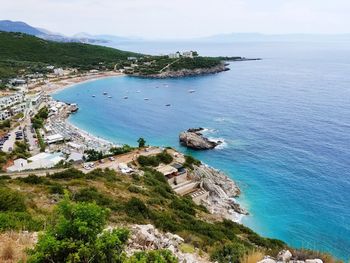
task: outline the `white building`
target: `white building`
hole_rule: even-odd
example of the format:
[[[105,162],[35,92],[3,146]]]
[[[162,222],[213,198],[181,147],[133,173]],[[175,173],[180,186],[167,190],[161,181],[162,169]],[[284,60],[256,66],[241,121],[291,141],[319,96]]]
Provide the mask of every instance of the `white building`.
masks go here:
[[[11,116],[11,112],[8,110],[1,110],[0,113],[0,119],[1,121],[9,119]]]
[[[63,76],[65,72],[64,71],[62,68],[55,68],[53,71],[54,74],[58,76]]]
[[[50,144],[58,142],[62,142],[64,139],[64,137],[62,135],[58,134],[53,134],[55,135],[50,135],[46,137],[46,141],[49,145]]]
[[[26,102],[22,103],[12,106],[10,110],[13,116],[18,114],[20,113],[24,113],[27,107],[26,103],[24,103]]]
[[[194,56],[192,51],[186,51],[182,53],[182,56],[188,58],[193,58]]]
[[[61,154],[55,153],[57,154],[45,153],[40,153],[26,160],[21,158],[14,161],[14,165],[11,166],[7,168],[7,172],[14,172],[28,170],[45,169],[52,168],[62,160],[64,160],[64,159]]]
[[[0,98],[0,110],[10,107],[18,103],[20,103],[24,101],[24,94],[21,92],[17,92],[17,93],[6,96]]]
[[[180,53],[178,52],[174,53],[172,53],[167,56],[172,59],[180,58]]]

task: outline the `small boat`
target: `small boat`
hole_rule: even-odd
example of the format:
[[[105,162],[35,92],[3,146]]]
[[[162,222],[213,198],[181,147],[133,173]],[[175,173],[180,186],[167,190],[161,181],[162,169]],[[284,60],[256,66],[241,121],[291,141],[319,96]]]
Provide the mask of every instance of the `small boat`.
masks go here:
[[[148,101],[150,99],[148,98],[144,98],[145,101]]]
[[[190,90],[187,92],[192,93],[196,92],[194,91],[196,90]]]
[[[140,93],[142,91],[138,90],[137,89],[136,93]]]
[[[107,92],[103,92],[103,95],[107,95]]]
[[[108,96],[108,98],[112,98],[112,96]]]
[[[168,107],[172,105],[170,104],[166,104],[167,105],[164,105]]]
[[[94,95],[92,95],[92,97],[97,97]]]
[[[124,99],[128,99],[128,96],[125,96]]]

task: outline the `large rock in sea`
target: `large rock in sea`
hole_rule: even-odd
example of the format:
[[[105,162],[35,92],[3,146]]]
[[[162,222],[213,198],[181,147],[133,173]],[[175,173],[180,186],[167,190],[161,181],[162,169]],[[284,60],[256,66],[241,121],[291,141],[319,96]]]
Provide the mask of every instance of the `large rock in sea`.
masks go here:
[[[201,128],[194,128],[192,129],[188,129],[187,131],[183,132],[180,133],[179,138],[180,143],[185,146],[196,150],[203,150],[212,149],[222,143],[219,141],[217,142],[211,141],[207,138],[202,135],[201,132],[205,129]]]

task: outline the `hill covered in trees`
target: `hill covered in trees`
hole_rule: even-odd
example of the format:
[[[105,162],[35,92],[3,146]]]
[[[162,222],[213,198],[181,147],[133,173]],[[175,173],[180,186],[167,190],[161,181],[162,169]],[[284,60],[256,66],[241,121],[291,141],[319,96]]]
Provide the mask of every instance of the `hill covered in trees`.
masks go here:
[[[142,55],[134,53],[106,47],[79,43],[65,43],[49,41],[32,36],[20,33],[0,32],[0,79],[14,77],[24,72],[29,73],[45,71],[46,65],[53,65],[57,67],[69,67],[88,70],[103,66],[107,69],[113,69],[115,64],[125,61],[131,56],[138,57]]]

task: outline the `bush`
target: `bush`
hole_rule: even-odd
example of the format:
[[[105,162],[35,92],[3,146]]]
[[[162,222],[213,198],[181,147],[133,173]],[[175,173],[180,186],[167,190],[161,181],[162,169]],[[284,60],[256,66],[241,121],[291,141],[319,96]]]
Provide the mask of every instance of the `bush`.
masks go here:
[[[159,165],[160,163],[169,164],[173,161],[173,157],[165,151],[154,156],[146,156],[140,155],[137,160],[141,166],[148,166],[155,167]]]
[[[74,199],[75,201],[84,202],[91,202],[95,201],[98,205],[105,206],[109,206],[113,204],[113,200],[101,193],[95,188],[93,187],[89,187],[91,188],[84,188],[82,189],[74,195]]]
[[[173,161],[173,157],[165,151],[164,151],[161,153],[157,154],[157,157],[159,161],[165,164],[169,164]]]
[[[172,202],[170,206],[172,208],[175,210],[182,211],[188,214],[195,216],[196,212],[194,208],[195,206],[195,205],[191,199],[185,198],[175,198]]]
[[[41,221],[34,220],[30,214],[26,212],[0,212],[0,231],[13,230],[21,230],[36,231],[40,230],[43,225]]]
[[[4,187],[0,187],[0,211],[22,212],[24,212],[26,209],[23,196],[18,192]]]
[[[135,185],[131,185],[128,187],[128,191],[134,193],[144,193],[143,189],[142,188]]]
[[[57,179],[74,179],[83,178],[85,176],[83,172],[74,168],[71,168],[64,171],[52,174],[53,175],[49,175],[50,178]]]
[[[140,199],[133,197],[125,204],[125,210],[128,216],[134,219],[145,219],[149,218],[149,211],[147,207]]]
[[[155,167],[159,165],[160,163],[159,159],[155,156],[146,156],[140,155],[137,159],[138,163],[142,166],[151,166]]]
[[[234,263],[240,263],[241,258],[248,252],[247,248],[243,245],[239,243],[234,243],[230,242],[223,245],[221,244],[217,245],[211,255],[211,260],[220,262],[221,263],[231,262]]]
[[[109,231],[103,232],[107,219],[108,211],[99,207],[93,203],[82,203],[74,204],[66,198],[58,206],[56,213],[56,220],[53,221],[54,223],[44,234],[40,236],[38,242],[33,250],[30,251],[29,263],[51,262],[53,258],[57,262],[89,262],[93,263],[102,262],[120,262],[124,256],[122,252],[128,237],[128,231],[123,229],[116,229],[110,232]]]
[[[176,257],[168,250],[153,250],[155,251],[139,252],[135,253],[133,256],[128,259],[127,259],[125,263],[173,263],[177,263],[178,261]]]
[[[35,175],[30,174],[32,175],[26,176],[28,177],[20,178],[19,180],[28,184],[31,184],[36,185],[44,183],[46,181],[41,177],[39,177]]]
[[[63,195],[64,193],[64,188],[59,184],[52,184],[54,185],[50,185],[49,188],[49,193],[52,194],[56,194]]]
[[[199,166],[201,165],[201,161],[200,161],[189,155],[185,155],[185,160],[184,167],[190,168],[190,170],[191,168],[192,170],[194,165]]]

